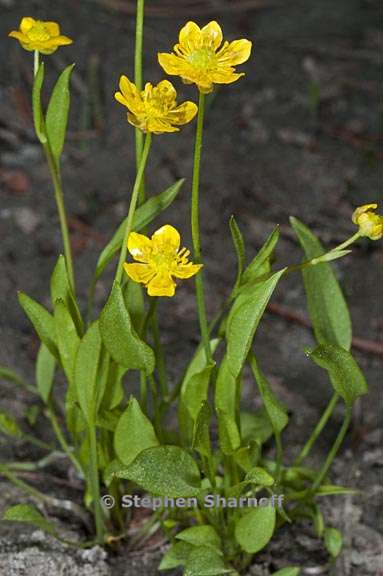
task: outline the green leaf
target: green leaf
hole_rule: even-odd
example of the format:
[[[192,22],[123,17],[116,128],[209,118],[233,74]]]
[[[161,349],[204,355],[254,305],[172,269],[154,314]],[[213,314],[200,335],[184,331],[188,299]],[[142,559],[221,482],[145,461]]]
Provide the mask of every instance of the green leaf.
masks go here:
[[[247,473],[245,478],[245,482],[250,482],[258,486],[272,486],[275,482],[273,477],[264,469],[260,467],[255,467]]]
[[[124,296],[125,304],[128,310],[133,326],[137,333],[141,333],[144,324],[145,318],[145,300],[143,287],[140,284],[133,281],[128,281],[125,287]]]
[[[65,68],[59,77],[54,87],[48,106],[46,117],[46,128],[50,149],[58,166],[65,140],[70,102],[69,80],[75,64],[71,64]]]
[[[237,275],[234,287],[234,292],[240,284],[244,267],[245,259],[245,246],[243,237],[239,227],[234,217],[235,216],[231,216],[229,223],[231,234],[237,257],[237,261],[238,265]]]
[[[166,570],[175,568],[179,566],[184,566],[191,552],[194,548],[193,546],[185,542],[181,541],[171,545],[171,546],[162,559],[159,566],[159,570]]]
[[[18,296],[19,302],[35,329],[40,339],[47,347],[54,356],[59,360],[59,354],[57,349],[56,340],[55,324],[53,316],[41,305],[25,294],[19,291]]]
[[[184,541],[195,546],[211,546],[220,550],[221,546],[221,540],[215,529],[209,525],[200,525],[198,526],[193,526],[185,529],[176,535],[176,539]]]
[[[114,441],[114,446],[117,456],[123,464],[128,465],[134,460],[139,453],[146,449],[159,445],[153,425],[142,411],[139,404],[135,398],[131,395],[128,405],[126,409],[120,418],[115,432]]]
[[[24,387],[24,384],[25,385],[23,380],[16,372],[11,369],[7,368],[6,366],[0,365],[0,378],[18,385],[19,386]]]
[[[109,365],[109,369],[107,385],[102,400],[102,404],[101,408],[107,411],[111,411],[118,407],[124,399],[124,392],[123,379],[127,371],[125,367],[119,365],[111,360]]]
[[[171,497],[175,498],[180,497],[192,497],[197,496],[200,490],[200,475],[198,467],[193,458],[184,450],[176,446],[160,446],[147,449],[140,453],[132,463],[123,471],[118,474],[119,477],[131,480],[154,495]]]
[[[276,509],[272,506],[256,508],[247,513],[238,520],[235,527],[235,536],[238,543],[245,552],[255,554],[265,547],[272,537],[275,528],[276,516]]]
[[[344,400],[346,404],[351,405],[360,396],[368,393],[368,387],[364,376],[350,352],[338,346],[329,344],[320,346],[308,353],[310,358],[319,366],[328,371],[333,386],[335,390]]]
[[[288,422],[288,417],[286,409],[275,396],[268,381],[261,370],[257,363],[255,356],[252,354],[250,358],[250,365],[266,410],[273,428],[276,432],[280,433],[284,429]]]
[[[302,570],[298,567],[286,567],[274,573],[273,574],[272,576],[299,576]]]
[[[342,495],[355,495],[359,493],[358,490],[345,487],[336,485],[330,485],[322,484],[318,489],[316,493],[319,496]]]
[[[16,420],[4,412],[0,412],[0,432],[5,435],[11,437],[19,439],[23,437],[23,433]]]
[[[204,456],[209,457],[211,453],[211,448],[209,428],[212,414],[210,407],[208,402],[204,402],[201,406],[201,408],[196,419],[193,434],[192,448]]]
[[[234,457],[236,463],[246,472],[250,472],[253,468],[258,462],[260,458],[261,454],[261,445],[256,441],[250,440],[247,445],[241,447],[235,452]]]
[[[330,264],[322,263],[302,270],[310,318],[313,324],[315,336],[319,344],[332,344],[341,346],[347,350],[351,348],[352,332],[351,321],[347,305],[341,289]],[[326,252],[318,239],[304,224],[295,218],[290,218],[291,224],[298,238],[308,260],[321,256]]]
[[[184,576],[216,576],[224,574],[228,574],[232,572],[231,570],[226,568],[222,556],[214,548],[203,546],[199,546],[191,551],[185,565]]]
[[[241,371],[251,346],[257,327],[269,301],[276,287],[279,280],[286,269],[282,269],[263,282],[249,288],[241,293],[236,299],[229,314],[226,328],[227,350],[227,356],[229,368],[235,379],[239,375]]]
[[[110,296],[101,314],[100,321],[100,332],[105,346],[112,357],[117,363],[129,369],[144,370],[148,375],[154,371],[155,359],[152,349],[144,342],[140,339],[133,328],[129,314],[126,308],[120,285],[115,282]]]
[[[41,102],[41,93],[44,80],[44,63],[41,63],[39,67],[38,71],[34,79],[33,85],[32,96],[32,105],[34,125],[35,129],[36,135],[41,144],[45,144],[47,141],[45,130],[45,126],[44,119]]]
[[[270,235],[264,244],[255,257],[246,269],[243,274],[242,279],[242,284],[250,283],[257,279],[261,275],[268,271],[269,265],[265,271],[265,264],[268,264],[270,260],[276,245],[279,239],[279,226],[277,226]]]
[[[33,506],[29,504],[18,504],[6,510],[3,516],[3,520],[28,523],[31,524],[44,531],[55,536],[58,534],[54,525],[43,517],[41,513]]]
[[[211,373],[216,363],[206,365],[206,356],[203,348],[200,347],[188,367],[181,386],[179,406],[179,420],[181,432],[186,441],[190,442],[193,435],[195,424],[202,405],[207,399],[208,395],[208,390]],[[219,343],[219,339],[215,339],[210,342],[211,353],[214,354]]]
[[[161,193],[148,199],[143,205],[137,208],[134,217],[132,231],[138,231],[147,226],[159,214],[171,204],[178,194],[185,180],[181,179]],[[126,225],[126,217],[118,228],[113,237],[105,247],[99,256],[96,268],[96,280],[100,277],[106,267],[120,249],[124,236]]]
[[[52,305],[54,306],[57,300],[62,300],[66,306],[76,326],[79,335],[82,336],[84,327],[80,312],[71,287],[67,270],[65,258],[63,255],[60,255],[52,274],[50,287],[51,289],[51,297]]]
[[[40,346],[36,362],[36,383],[39,394],[45,403],[48,403],[51,393],[53,385],[56,365],[56,360],[47,347],[42,343]]]
[[[96,418],[97,406],[102,397],[103,390],[98,389],[98,369],[100,364],[101,346],[102,346],[98,323],[94,322],[90,327],[81,341],[79,346],[75,364],[74,379],[78,398],[80,406],[89,426],[94,425]]]
[[[325,528],[324,534],[324,538],[325,546],[329,554],[334,558],[338,557],[342,549],[343,543],[343,539],[342,535],[340,531],[334,528]]]
[[[240,432],[237,420],[237,409],[236,411],[238,389],[237,378],[235,378],[231,372],[227,354],[222,361],[217,375],[215,397],[215,406],[218,418],[220,446],[224,454],[229,455],[239,449],[241,442]]]
[[[265,443],[273,434],[273,429],[267,412],[264,405],[253,412],[242,411],[240,415],[241,429],[241,434],[244,442],[255,441],[260,444]]]
[[[61,363],[70,385],[73,385],[75,363],[80,341],[73,319],[63,300],[56,300],[54,310],[54,315],[56,330],[56,336],[60,357]]]

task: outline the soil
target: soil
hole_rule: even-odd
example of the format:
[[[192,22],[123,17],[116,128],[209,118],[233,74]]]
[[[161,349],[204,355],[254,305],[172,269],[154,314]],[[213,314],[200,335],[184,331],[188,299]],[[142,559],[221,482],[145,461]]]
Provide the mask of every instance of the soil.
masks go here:
[[[227,222],[233,213],[245,236],[250,259],[277,222],[283,234],[277,251],[278,265],[300,261],[302,253],[288,227],[288,215],[294,215],[310,225],[329,247],[354,233],[350,216],[355,205],[382,200],[383,164],[383,77],[383,5],[381,0],[307,0],[263,2],[263,9],[239,10],[242,1],[216,0],[216,13],[202,17],[191,2],[173,0],[174,10],[147,17],[145,39],[145,78],[154,82],[162,78],[155,53],[169,50],[185,17],[176,16],[187,7],[194,20],[219,19],[228,38],[246,37],[254,40],[255,53],[244,69],[247,75],[235,84],[217,91],[209,102],[203,164],[201,220],[209,316],[214,313],[231,288],[235,277],[235,258]],[[113,96],[120,74],[133,75],[134,17],[115,8],[113,0],[18,0],[0,0],[0,247],[0,364],[7,364],[33,384],[33,367],[38,341],[17,303],[17,289],[48,305],[49,277],[62,244],[48,172],[39,146],[34,139],[30,103],[32,57],[6,36],[26,14],[60,22],[63,32],[75,39],[75,43],[46,59],[48,86],[61,67],[75,61],[69,138],[63,162],[63,179],[75,253],[78,293],[83,306],[98,253],[125,213],[134,174],[133,131]],[[361,490],[357,495],[327,499],[326,519],[344,531],[345,549],[332,572],[338,576],[383,576],[383,437],[382,352],[372,354],[355,349],[355,355],[367,377],[371,392],[358,403],[351,432],[333,470],[333,480]],[[288,404],[291,413],[290,426],[283,440],[295,454],[332,395],[323,372],[313,366],[303,352],[313,341],[310,331],[280,314],[266,313],[256,339],[257,354],[278,395]],[[0,535],[0,575],[101,575],[156,574],[161,551],[149,549],[127,556],[123,548],[114,557],[97,548],[80,552],[65,548],[35,530],[2,524]],[[335,265],[350,306],[355,336],[367,341],[383,342],[383,243],[361,242],[350,256]],[[188,125],[180,134],[156,137],[147,178],[148,195],[158,193],[182,176],[188,179],[175,204],[159,220],[181,229],[186,246],[190,244],[188,211],[194,128]],[[286,565],[301,564],[304,575],[326,573],[327,556],[309,526],[303,523],[281,531],[264,552],[258,556],[250,574],[265,576]],[[168,365],[173,382],[180,376],[198,338],[192,282],[185,282],[174,299],[161,302],[163,341],[173,361]],[[291,311],[306,314],[300,276],[292,275],[281,285],[272,302]],[[22,419],[34,401],[26,392],[6,382],[0,388],[0,408]],[[69,469],[65,466],[43,472],[39,480],[52,495],[67,489]],[[42,455],[38,449],[7,441],[0,445],[3,460],[31,460]],[[312,454],[311,463],[317,464],[340,427],[342,412],[340,408]],[[1,508],[26,499],[17,489],[3,482]],[[112,279],[112,268],[98,285],[97,306],[103,303]],[[179,86],[180,98],[194,99],[196,95],[193,87]],[[246,405],[256,405],[252,388],[245,389]],[[45,434],[44,419],[40,414],[36,428]],[[76,527],[63,523],[66,530],[76,534]],[[161,8],[160,3],[148,0],[149,7]]]

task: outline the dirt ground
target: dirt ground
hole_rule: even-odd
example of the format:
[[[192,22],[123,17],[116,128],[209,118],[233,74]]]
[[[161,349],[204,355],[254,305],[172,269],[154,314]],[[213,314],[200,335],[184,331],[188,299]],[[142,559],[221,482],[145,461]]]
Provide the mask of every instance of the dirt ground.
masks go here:
[[[383,199],[383,3],[379,0],[264,0],[262,9],[251,8],[245,0],[221,0],[201,2],[174,0],[172,9],[165,11],[163,2],[150,0],[145,32],[145,80],[158,81],[163,76],[156,62],[157,51],[168,51],[188,16],[202,24],[213,18],[220,21],[228,38],[246,37],[254,41],[254,57],[243,67],[247,75],[235,84],[217,91],[209,102],[203,164],[201,220],[209,316],[213,314],[232,286],[235,275],[235,259],[227,223],[233,213],[245,236],[250,259],[276,223],[281,224],[282,238],[277,250],[278,265],[300,261],[301,253],[287,223],[290,214],[309,224],[329,247],[354,233],[350,217],[355,206]],[[134,17],[123,10],[134,3],[123,0],[117,9],[111,0],[0,0],[0,362],[18,371],[32,384],[37,339],[17,303],[16,290],[23,290],[41,302],[48,303],[49,278],[61,245],[58,222],[47,168],[33,133],[30,104],[32,57],[6,36],[24,14],[60,22],[63,33],[75,38],[75,43],[46,59],[49,84],[62,66],[75,61],[69,134],[63,164],[63,180],[75,254],[78,292],[83,305],[97,256],[126,211],[134,174],[133,131],[113,96],[121,74],[133,75]],[[357,406],[353,429],[335,467],[334,480],[361,489],[357,496],[333,499],[327,503],[327,517],[345,532],[345,550],[335,569],[336,576],[383,576],[383,398],[382,391],[383,343],[383,242],[362,242],[336,268],[350,306],[355,336],[363,341],[354,352],[367,377],[371,392]],[[259,330],[256,343],[259,358],[276,391],[291,409],[291,423],[285,439],[296,452],[332,394],[325,375],[305,357],[304,348],[313,342],[310,332],[292,317],[306,314],[300,276],[292,274],[279,288]],[[79,553],[69,552],[37,533],[3,525],[0,531],[0,575],[19,575],[28,564],[31,574],[144,574],[157,574],[158,552],[137,558],[109,557],[100,549]],[[188,179],[176,202],[159,220],[177,226],[190,246],[189,204],[194,126],[188,126],[178,135],[156,136],[147,179],[148,194],[157,194],[181,176]],[[263,576],[282,566],[296,563],[305,567],[303,575],[320,574],[327,559],[310,529],[305,524],[281,532],[256,563],[251,574]],[[197,339],[192,282],[184,284],[173,300],[161,302],[165,345],[171,355],[170,372],[174,382],[181,373]],[[0,388],[0,407],[22,418],[32,399],[6,382]],[[336,434],[343,416],[340,409],[313,453],[312,462],[317,463]],[[25,445],[1,444],[0,453],[5,460],[37,456]],[[20,501],[20,493],[4,482],[1,507]],[[97,304],[102,305],[112,280],[112,268],[99,284]],[[183,98],[195,99],[195,88],[177,85]],[[55,480],[44,472],[43,477],[49,491],[56,492]],[[254,405],[253,390],[247,389],[246,402]],[[203,13],[214,4],[215,12]],[[65,485],[65,466],[60,480]]]

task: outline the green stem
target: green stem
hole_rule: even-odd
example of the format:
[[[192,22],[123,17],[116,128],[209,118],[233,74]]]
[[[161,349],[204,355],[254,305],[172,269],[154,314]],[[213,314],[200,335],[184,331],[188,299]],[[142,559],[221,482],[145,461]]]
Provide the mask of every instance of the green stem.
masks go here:
[[[72,448],[68,444],[63,434],[60,426],[52,407],[49,407],[46,412],[46,414],[52,425],[53,430],[60,445],[63,450],[67,455],[79,473],[82,478],[83,475],[83,471],[80,463],[74,454]]]
[[[191,213],[191,225],[194,256],[194,260],[197,264],[201,262],[201,248],[200,237],[199,214],[199,197],[200,175],[201,159],[205,105],[205,95],[200,92],[199,97],[199,105],[195,143],[193,175],[192,190]],[[210,345],[209,332],[206,312],[202,271],[195,276],[196,293],[197,305],[200,329],[208,365],[212,360]]]
[[[92,495],[94,508],[96,528],[96,536],[99,544],[104,544],[104,526],[103,511],[101,503],[100,486],[99,477],[98,460],[97,447],[96,428],[93,423],[88,429],[89,437],[90,464],[89,469],[89,476]]]
[[[36,50],[34,52],[34,76],[36,76],[39,68],[39,52],[40,51]]]
[[[23,433],[23,439],[34,445],[39,448],[50,451],[55,451],[55,447],[54,447],[39,439],[27,433]]]
[[[281,436],[280,432],[276,429],[274,429],[274,434],[276,445],[276,482],[278,483],[280,482],[283,460],[283,448],[282,443]]]
[[[343,442],[346,434],[349,427],[352,416],[352,406],[347,406],[342,426],[334,443],[319,473],[310,490],[311,493],[315,493],[322,483],[327,474],[340,447]]]
[[[142,61],[143,49],[144,12],[145,4],[144,0],[137,0],[136,13],[135,49],[135,84],[138,90],[141,91],[143,87]],[[137,172],[139,169],[143,152],[143,132],[136,127],[135,134],[136,162]],[[142,181],[140,187],[139,195],[140,205],[145,201],[145,194],[144,181]]]
[[[306,458],[310,452],[314,444],[319,436],[326,425],[334,410],[340,395],[334,393],[319,421],[301,451],[294,463],[294,466],[299,466]]]
[[[60,225],[64,248],[64,252],[65,256],[69,279],[74,292],[75,287],[72,252],[70,242],[68,226],[64,202],[61,180],[60,168],[57,166],[52,154],[48,143],[43,145],[54,187],[55,197],[60,223]]]
[[[145,169],[151,145],[151,134],[147,133],[140,165],[137,173],[131,197],[127,220],[125,231],[120,254],[118,266],[116,271],[115,280],[119,283],[121,282],[123,270],[123,264],[126,260],[127,248],[127,241],[132,229],[134,214],[136,209],[139,192]]]
[[[350,245],[356,241],[360,238],[360,232],[358,231],[348,239],[342,243],[331,250],[331,252],[334,251],[340,251],[346,248]]]
[[[156,364],[158,376],[162,398],[164,401],[168,396],[168,390],[167,375],[166,366],[163,348],[161,343],[157,312],[158,298],[155,298],[154,305],[152,312],[151,320],[155,354],[156,358]]]

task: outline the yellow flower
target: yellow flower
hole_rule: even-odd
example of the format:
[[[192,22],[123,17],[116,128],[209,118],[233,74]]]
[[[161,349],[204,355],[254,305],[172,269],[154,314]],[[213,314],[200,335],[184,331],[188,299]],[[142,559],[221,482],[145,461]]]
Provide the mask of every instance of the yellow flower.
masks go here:
[[[46,54],[50,54],[56,51],[59,46],[68,45],[74,42],[69,38],[60,34],[60,27],[56,22],[35,20],[31,17],[23,17],[20,23],[19,30],[10,32],[9,36],[17,39],[23,48],[29,51],[37,51]]]
[[[252,44],[249,40],[243,39],[233,41],[229,43],[228,41],[223,42],[223,36],[221,28],[217,22],[212,21],[201,29],[196,23],[189,21],[181,30],[179,36],[179,43],[173,47],[175,54],[162,53],[158,54],[159,63],[167,74],[180,76],[185,83],[195,83],[203,94],[213,91],[214,84],[231,84],[245,74],[236,72],[234,67],[247,61],[250,56]]]
[[[177,230],[170,225],[164,225],[149,238],[141,234],[133,232],[128,237],[128,249],[133,258],[140,263],[125,263],[124,268],[128,276],[136,282],[144,284],[150,296],[174,296],[176,284],[172,277],[183,279],[190,278],[200,270],[202,266],[188,261],[190,251],[185,248],[180,249],[180,236]]]
[[[376,203],[359,206],[354,212],[352,217],[353,223],[359,226],[359,232],[361,236],[365,236],[373,240],[377,240],[383,237],[383,216],[374,213],[378,206]]]
[[[125,76],[121,76],[119,85],[120,91],[115,93],[115,97],[117,101],[128,108],[128,121],[134,126],[140,129],[144,132],[148,132],[156,134],[179,131],[178,126],[189,123],[197,114],[198,108],[193,102],[188,101],[178,106],[176,100],[177,95],[176,90],[170,82],[166,80],[161,81],[157,86],[153,86],[150,82],[146,84],[144,90],[140,92],[135,85]]]

